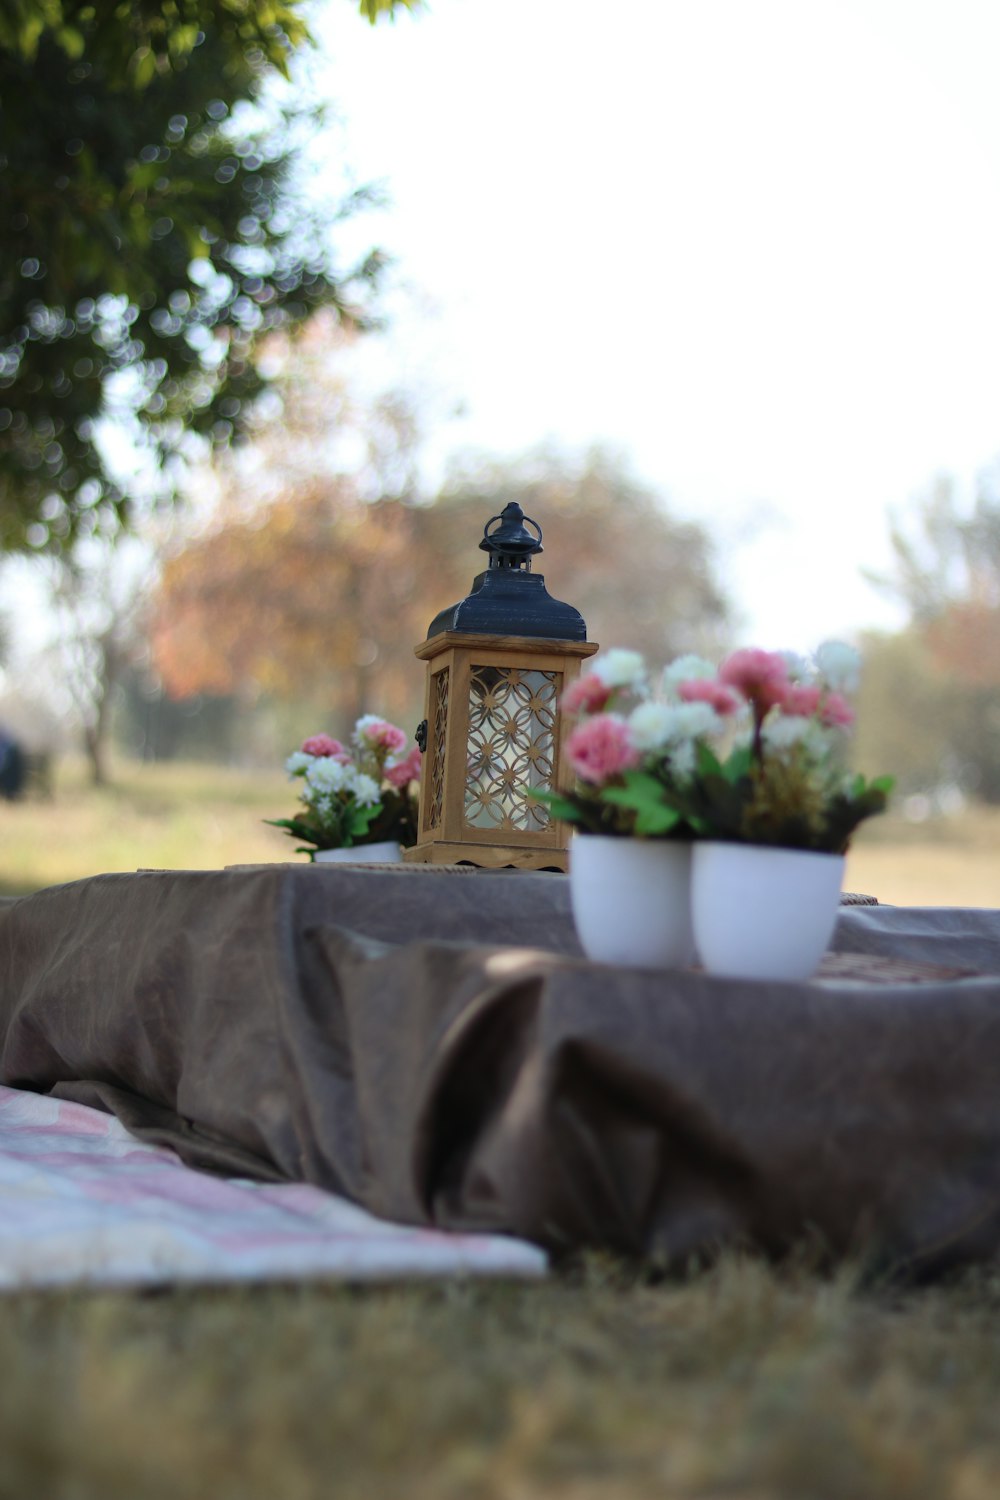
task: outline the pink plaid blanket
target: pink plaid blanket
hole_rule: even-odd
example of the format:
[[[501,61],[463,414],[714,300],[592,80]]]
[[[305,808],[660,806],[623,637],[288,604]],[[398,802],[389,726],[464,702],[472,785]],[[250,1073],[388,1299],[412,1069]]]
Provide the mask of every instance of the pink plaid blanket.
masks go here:
[[[547,1257],[534,1245],[502,1236],[449,1234],[384,1222],[337,1196],[305,1184],[265,1184],[216,1178],[186,1167],[171,1151],[140,1143],[111,1115],[46,1096],[0,1086],[0,1290],[71,1284],[109,1285],[325,1278],[366,1281],[462,1275],[532,1277],[545,1274]]]

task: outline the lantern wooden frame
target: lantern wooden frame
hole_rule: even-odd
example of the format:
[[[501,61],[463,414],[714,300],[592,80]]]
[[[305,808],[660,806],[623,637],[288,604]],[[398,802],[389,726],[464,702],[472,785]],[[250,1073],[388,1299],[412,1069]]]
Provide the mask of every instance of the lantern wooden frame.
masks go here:
[[[414,653],[427,663],[425,711],[427,737],[421,777],[418,841],[403,857],[414,863],[467,863],[486,868],[506,868],[568,870],[568,826],[525,797],[530,784],[554,790],[572,779],[565,757],[564,726],[557,704],[568,685],[577,678],[583,661],[599,649],[591,642],[446,631],[430,636]],[[519,778],[515,760],[529,767],[528,781]],[[493,731],[487,742],[482,736],[487,728]]]

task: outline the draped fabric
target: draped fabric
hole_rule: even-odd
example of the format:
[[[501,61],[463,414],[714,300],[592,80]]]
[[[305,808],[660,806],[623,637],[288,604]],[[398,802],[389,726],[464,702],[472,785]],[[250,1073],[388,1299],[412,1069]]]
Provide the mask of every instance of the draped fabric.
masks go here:
[[[825,970],[809,983],[736,982],[693,971],[663,973],[593,964],[582,957],[572,925],[567,878],[547,873],[275,865],[228,871],[107,874],[0,904],[0,1083],[106,1109],[142,1140],[172,1146],[188,1164],[232,1176],[312,1182],[402,1224],[515,1234],[554,1251],[599,1246],[676,1263],[736,1242],[779,1254],[807,1238],[828,1256],[858,1255],[924,1275],[996,1252],[1000,1238],[1000,913],[961,909],[843,908]]]

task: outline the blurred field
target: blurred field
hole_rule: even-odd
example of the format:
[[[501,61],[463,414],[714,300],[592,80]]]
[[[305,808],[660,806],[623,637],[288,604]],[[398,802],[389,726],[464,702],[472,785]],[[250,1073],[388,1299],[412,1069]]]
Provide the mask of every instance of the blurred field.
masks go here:
[[[13,804],[0,801],[0,894],[18,894],[99,873],[144,868],[210,869],[232,864],[306,859],[295,853],[295,842],[278,829],[265,826],[264,818],[289,816],[294,810],[294,791],[283,771],[246,771],[219,766],[172,763],[147,765],[122,763],[115,767],[112,785],[98,790],[89,784],[83,763],[67,761],[57,767],[53,800],[26,799]]]
[[[83,764],[64,761],[57,770],[54,799],[0,804],[0,894],[17,894],[96,873],[151,868],[219,868],[228,864],[299,860],[293,839],[263,823],[264,818],[288,816],[294,809],[293,789],[282,771],[248,771],[195,764],[118,765],[112,786],[100,791],[88,786]],[[1000,808],[971,808],[914,825],[895,813],[863,827],[849,856],[846,886],[890,904],[1000,906]]]

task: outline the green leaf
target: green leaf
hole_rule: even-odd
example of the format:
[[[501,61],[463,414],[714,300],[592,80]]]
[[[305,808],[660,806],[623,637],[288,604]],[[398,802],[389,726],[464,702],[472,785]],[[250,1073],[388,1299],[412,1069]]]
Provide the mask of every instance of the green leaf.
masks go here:
[[[75,60],[82,56],[85,48],[85,40],[83,34],[75,28],[68,26],[64,26],[57,29],[55,33],[55,38],[69,57]]]
[[[650,837],[665,834],[676,828],[683,820],[678,812],[666,807],[644,809],[638,812],[635,823],[635,831],[637,835]]]
[[[540,792],[532,792],[529,796],[531,800],[546,806],[555,819],[574,823],[579,817],[579,807],[565,796],[558,793]]]
[[[372,822],[378,815],[381,809],[378,805],[371,807],[362,807],[355,804],[350,809],[345,821],[345,831],[347,835],[344,841],[348,845],[366,834]]]
[[[749,773],[753,762],[753,754],[751,746],[739,746],[733,750],[719,768],[724,778],[730,785],[734,785]]]

